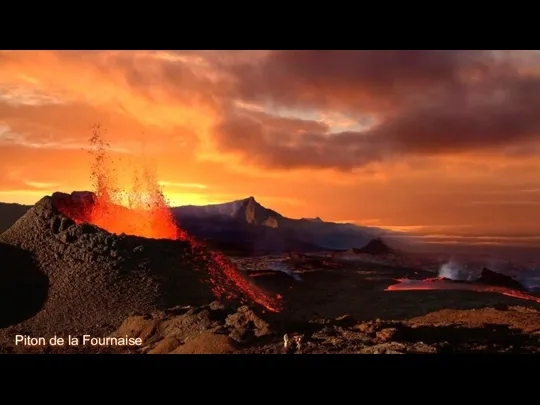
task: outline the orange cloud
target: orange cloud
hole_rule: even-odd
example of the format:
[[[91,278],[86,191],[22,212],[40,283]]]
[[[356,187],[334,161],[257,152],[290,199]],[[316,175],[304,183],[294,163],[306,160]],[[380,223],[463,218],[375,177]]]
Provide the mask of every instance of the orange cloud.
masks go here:
[[[101,122],[120,169],[127,173],[143,158],[156,168],[163,186],[175,205],[213,203],[255,195],[259,201],[291,217],[321,217],[326,220],[361,222],[376,218],[377,225],[440,234],[437,227],[467,233],[466,223],[478,232],[532,234],[539,220],[540,156],[540,120],[535,112],[540,106],[539,59],[530,53],[475,51],[27,51],[0,51],[0,200],[30,202],[55,190],[69,191],[89,187],[88,156],[84,151],[94,123]]]

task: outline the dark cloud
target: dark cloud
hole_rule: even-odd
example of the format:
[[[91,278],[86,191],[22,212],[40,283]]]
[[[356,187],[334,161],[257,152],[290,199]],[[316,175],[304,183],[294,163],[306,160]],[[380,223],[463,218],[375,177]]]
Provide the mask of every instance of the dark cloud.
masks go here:
[[[287,127],[275,119],[261,120],[243,111],[227,111],[217,129],[217,139],[222,148],[242,154],[247,160],[264,166],[284,168],[316,167],[349,170],[388,158],[410,155],[426,155],[484,150],[506,150],[540,140],[540,76],[522,73],[523,66],[516,64],[504,53],[468,51],[286,51],[273,53],[258,66],[241,65],[229,69],[238,76],[238,93],[248,101],[271,101],[287,106],[317,106],[324,111],[348,112],[350,117],[360,117],[364,109],[370,110],[369,101],[378,114],[378,124],[364,131],[332,133],[326,127],[304,129],[307,123],[290,121]]]
[[[226,150],[240,153],[249,162],[266,167],[287,168],[295,167],[312,168],[339,168],[345,170],[349,170],[381,158],[379,150],[369,150],[370,140],[362,134],[351,133],[330,134],[326,125],[312,121],[278,118],[263,114],[237,110],[228,114],[217,128],[215,135],[220,147]]]
[[[421,92],[452,85],[460,80],[460,75],[467,73],[485,76],[493,73],[494,66],[493,57],[488,51],[419,51],[409,50],[387,51],[281,51],[272,53],[258,65],[246,63],[227,67],[237,79],[239,93],[243,98],[256,101],[271,100],[284,105],[298,107],[320,107],[324,108],[338,106],[349,110],[386,108],[409,99],[412,91]]]
[[[84,66],[112,83],[162,104],[178,100],[179,109],[200,106],[210,107],[209,113],[220,117],[215,133],[216,143],[221,150],[235,152],[249,162],[270,168],[333,168],[351,170],[384,160],[406,156],[423,156],[483,150],[497,150],[507,157],[528,154],[529,145],[540,142],[540,59],[534,51],[425,51],[409,50],[387,51],[321,51],[58,51],[53,58],[69,62],[69,66]],[[346,132],[336,132],[348,126],[331,127],[323,122],[282,117],[270,111],[305,117],[337,114],[359,124]],[[56,127],[61,116],[53,112],[63,110],[62,106],[31,109],[34,118]],[[4,118],[15,129],[19,111],[0,105],[0,119]],[[26,53],[1,53],[17,62]],[[80,122],[88,121],[86,116],[99,114],[82,112]],[[265,112],[237,107],[241,105],[264,109]],[[370,127],[361,124],[367,119],[375,123]]]
[[[395,116],[389,118],[371,132],[386,147],[408,152],[433,153],[457,152],[480,149],[491,149],[540,138],[540,116],[538,112],[540,105],[540,79],[516,79],[463,88],[458,92],[449,92],[432,99],[426,99],[416,105],[404,106],[401,112]]]

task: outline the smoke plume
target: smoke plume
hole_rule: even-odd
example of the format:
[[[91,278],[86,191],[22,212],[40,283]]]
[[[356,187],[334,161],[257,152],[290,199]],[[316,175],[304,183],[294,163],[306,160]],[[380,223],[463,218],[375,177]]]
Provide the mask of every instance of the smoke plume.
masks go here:
[[[439,271],[439,277],[448,279],[456,281],[473,281],[479,278],[479,275],[474,271],[469,268],[465,265],[459,263],[453,259],[442,265]]]

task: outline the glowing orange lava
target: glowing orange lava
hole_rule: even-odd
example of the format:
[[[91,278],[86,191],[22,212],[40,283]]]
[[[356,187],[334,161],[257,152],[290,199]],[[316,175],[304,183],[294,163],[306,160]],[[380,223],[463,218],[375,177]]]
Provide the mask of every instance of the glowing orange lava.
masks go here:
[[[190,243],[194,257],[208,273],[208,281],[215,296],[219,298],[237,299],[241,301],[250,300],[263,306],[273,312],[280,312],[282,305],[280,296],[271,297],[260,288],[248,282],[229,259],[219,252],[213,251],[178,227],[154,175],[148,168],[135,172],[131,189],[128,191],[117,186],[116,177],[107,153],[108,146],[101,138],[99,126],[94,126],[90,141],[93,148],[90,152],[93,156],[92,173],[94,192],[91,202],[85,201],[75,204],[70,200],[57,203],[57,209],[78,223],[91,223],[112,233],[139,236],[148,238],[181,240]]]
[[[487,292],[496,293],[520,299],[534,301],[540,303],[540,298],[520,291],[498,286],[492,286],[484,284],[467,282],[457,282],[446,280],[439,278],[431,278],[423,280],[397,279],[398,284],[391,285],[384,290],[387,291],[425,290],[463,290],[481,292]]]
[[[178,235],[178,230],[170,209],[153,173],[146,167],[134,173],[131,190],[122,190],[117,184],[112,165],[108,158],[106,146],[100,135],[99,126],[95,126],[90,142],[93,147],[91,152],[94,156],[92,167],[92,176],[96,199],[89,216],[88,221],[112,233],[118,234],[122,233],[156,239],[176,239]]]

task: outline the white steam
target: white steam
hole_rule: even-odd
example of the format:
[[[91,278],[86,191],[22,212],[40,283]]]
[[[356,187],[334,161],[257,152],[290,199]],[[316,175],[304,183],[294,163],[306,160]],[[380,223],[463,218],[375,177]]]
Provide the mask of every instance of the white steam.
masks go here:
[[[465,266],[461,264],[454,260],[450,260],[450,261],[442,265],[439,271],[439,277],[440,277],[456,281],[474,281],[480,277],[476,273]]]
[[[293,278],[297,281],[303,281],[301,277],[286,266],[284,263],[280,262],[273,262],[268,264],[268,269],[270,270],[282,272]]]
[[[505,260],[495,259],[489,259],[481,262],[466,264],[461,263],[453,258],[441,266],[439,270],[439,277],[456,281],[475,281],[481,278],[481,269],[485,267],[495,272],[512,278],[520,282],[527,291],[534,293],[540,293],[540,267],[538,264],[531,266],[514,266],[509,262]]]

